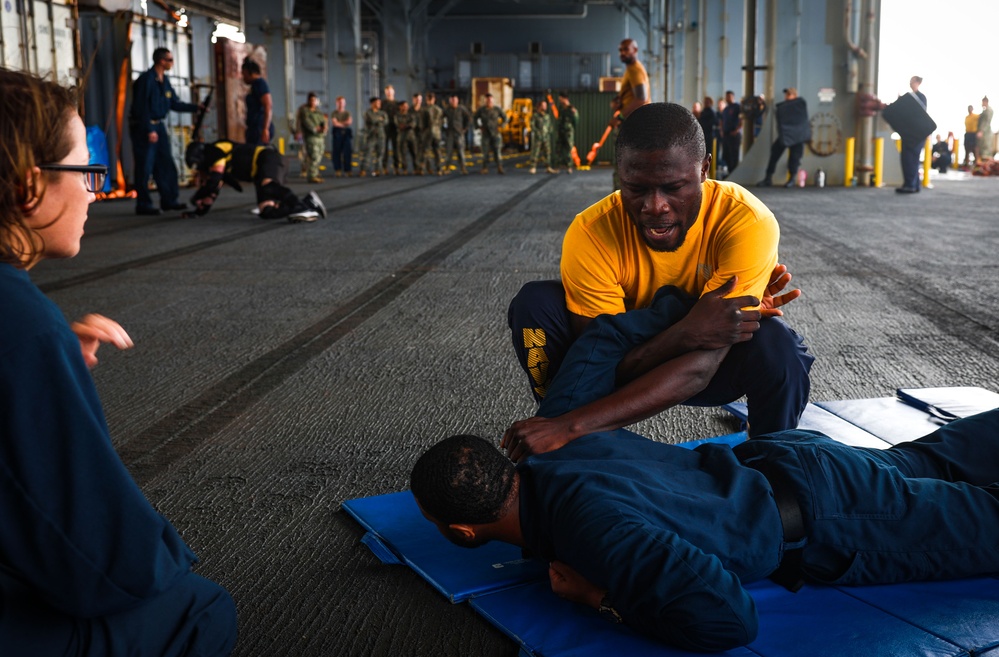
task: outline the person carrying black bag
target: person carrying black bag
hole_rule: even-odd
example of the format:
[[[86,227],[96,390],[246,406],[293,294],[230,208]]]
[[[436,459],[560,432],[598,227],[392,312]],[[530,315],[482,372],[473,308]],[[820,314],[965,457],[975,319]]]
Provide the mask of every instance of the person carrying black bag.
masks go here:
[[[768,187],[772,185],[771,179],[777,164],[785,149],[789,150],[788,163],[789,180],[783,185],[789,188],[795,185],[795,177],[799,169],[805,143],[811,140],[811,132],[806,101],[798,96],[797,90],[793,87],[784,89],[785,100],[776,106],[778,136],[771,148],[771,152],[764,179],[758,183],[757,187]]]

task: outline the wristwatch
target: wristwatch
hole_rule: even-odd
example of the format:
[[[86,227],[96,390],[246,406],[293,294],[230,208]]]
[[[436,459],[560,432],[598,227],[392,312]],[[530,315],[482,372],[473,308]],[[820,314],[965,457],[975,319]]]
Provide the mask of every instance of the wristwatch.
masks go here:
[[[598,609],[599,614],[606,619],[612,622],[619,624],[623,623],[623,619],[616,609],[611,604],[609,598],[609,594],[605,594],[601,600]]]

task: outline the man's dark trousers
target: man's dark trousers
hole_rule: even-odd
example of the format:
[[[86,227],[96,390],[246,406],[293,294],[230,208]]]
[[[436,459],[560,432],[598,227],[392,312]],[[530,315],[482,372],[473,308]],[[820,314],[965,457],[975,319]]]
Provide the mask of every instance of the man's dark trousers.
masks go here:
[[[136,129],[132,129],[132,137],[135,179],[134,183],[137,194],[137,209],[152,209],[153,205],[148,186],[150,174],[154,178],[160,197],[160,205],[163,209],[178,205],[179,189],[177,169],[172,158],[169,138],[164,124],[160,122],[155,125],[155,132],[158,136],[157,143],[150,143],[146,132]]]
[[[901,150],[900,157],[903,176],[903,187],[911,189],[918,192],[920,188],[919,173],[919,155],[924,146],[925,141],[909,139],[903,139],[901,143]]]
[[[621,359],[635,346],[645,342],[684,317],[696,301],[670,286],[658,291],[650,307],[615,315],[602,315],[592,320],[586,330],[574,342],[565,303],[564,289],[560,281],[536,281],[525,285],[511,303],[508,316],[515,350],[541,405],[537,414],[547,417],[553,417],[610,394],[615,389],[613,373]],[[747,396],[750,431],[753,436],[795,428],[808,401],[810,382],[808,374],[813,359],[799,336],[778,317],[761,320],[761,326],[750,341],[733,345],[706,389],[683,403],[694,406],[719,406]],[[546,381],[553,381],[552,386],[538,386],[531,374],[538,372],[538,358],[546,359],[543,366]],[[547,390],[556,390],[557,399],[541,394]]]
[[[752,467],[759,460],[780,471],[797,496],[807,535],[802,558],[803,573],[814,581],[847,586],[967,577],[999,570],[999,473],[999,408],[950,423],[916,441],[899,443],[887,449],[850,447],[812,431],[795,430],[757,437],[732,448],[739,461]]]
[[[729,135],[722,137],[722,157],[730,174],[738,166],[739,161],[742,138],[741,132],[736,134]]]
[[[334,127],[332,130],[332,158],[334,171],[341,171],[348,174],[351,172],[352,148],[352,129],[348,128],[338,128]]]
[[[790,146],[785,146],[781,139],[778,138],[772,145],[771,152],[766,171],[765,179],[769,180],[775,172],[776,166],[785,149],[789,149],[788,164],[788,170],[791,182],[799,170],[804,148],[804,143],[795,144]]]

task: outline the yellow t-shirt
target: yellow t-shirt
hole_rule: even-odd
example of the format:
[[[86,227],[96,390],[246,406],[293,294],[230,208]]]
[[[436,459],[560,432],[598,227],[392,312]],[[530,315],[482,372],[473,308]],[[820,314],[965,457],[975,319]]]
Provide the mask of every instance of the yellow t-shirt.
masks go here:
[[[643,84],[645,88],[646,99],[648,99],[650,90],[650,83],[648,75],[644,66],[641,62],[636,60],[635,62],[627,66],[622,81],[621,88],[619,95],[621,102],[621,109],[627,107],[634,97],[634,88]]]
[[[617,314],[631,309],[647,307],[658,289],[665,285],[673,285],[696,298],[719,287],[734,275],[739,278],[732,296],[751,295],[761,298],[777,263],[779,227],[773,213],[758,199],[745,189],[733,183],[707,180],[702,185],[702,201],[698,218],[687,234],[683,244],[676,252],[655,252],[647,246],[622,205],[620,191],[616,191],[576,216],[564,238],[561,262],[561,272],[568,311],[586,317],[595,317],[600,314]]]
[[[965,116],[965,125],[967,133],[976,133],[978,130],[979,116],[981,115],[973,113]]]

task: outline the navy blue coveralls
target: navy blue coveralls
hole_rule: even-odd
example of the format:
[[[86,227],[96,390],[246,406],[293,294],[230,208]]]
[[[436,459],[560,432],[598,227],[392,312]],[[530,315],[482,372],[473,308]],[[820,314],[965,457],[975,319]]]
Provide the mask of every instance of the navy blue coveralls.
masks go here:
[[[719,406],[747,396],[750,431],[755,435],[795,428],[808,401],[810,382],[808,374],[813,358],[808,352],[801,337],[778,317],[762,319],[759,329],[749,341],[733,345],[705,390],[683,403],[692,406]],[[528,372],[533,357],[523,340],[524,329],[543,328],[546,336],[545,353],[548,359],[549,390],[537,413],[546,417],[554,417],[553,408],[561,407],[550,399],[554,388],[558,395],[572,395],[577,388],[556,384],[563,375],[584,382],[589,389],[599,385],[601,392],[592,401],[611,393],[615,389],[613,377],[593,377],[592,372],[563,373],[565,356],[570,347],[575,348],[562,283],[558,281],[536,281],[525,285],[511,303],[508,315],[515,350],[523,368]],[[603,315],[593,320],[580,337],[589,336],[595,352],[610,350],[617,355],[614,361],[572,362],[574,368],[592,367],[594,362],[614,369],[627,351],[618,352],[625,344],[629,348],[647,341],[684,317],[696,301],[671,285],[659,290],[648,308],[632,310],[618,315]],[[604,336],[610,343],[595,339],[596,335]],[[572,408],[583,405],[571,400]]]
[[[179,205],[178,173],[171,152],[170,142],[164,121],[169,111],[196,112],[199,106],[178,100],[167,76],[159,82],[154,67],[139,75],[133,85],[130,118],[130,134],[133,148],[135,184],[138,210],[154,209],[147,184],[151,174],[154,179],[160,196],[161,209],[169,209]],[[149,133],[156,133],[158,137],[157,143],[149,143]]]
[[[0,655],[16,657],[223,657],[230,654],[236,639],[236,610],[230,595],[219,585],[191,572],[197,558],[167,519],[150,505],[114,450],[92,377],[82,358],[80,344],[57,307],[33,285],[26,272],[0,262]]]
[[[813,581],[845,586],[956,578],[999,572],[999,438],[999,409],[948,424],[921,439],[882,450],[846,446],[816,432],[793,430],[757,437],[735,447],[707,444],[692,450],[649,440],[623,429],[584,436],[557,450],[529,458],[520,464],[520,523],[528,550],[540,558],[563,560],[591,582],[607,590],[610,603],[632,628],[687,650],[717,651],[751,643],[759,629],[755,604],[742,585],[772,575],[787,551],[801,549],[801,575]],[[614,385],[616,363],[640,340],[661,298],[648,309],[597,317],[572,346],[538,413],[550,418],[600,398]],[[761,461],[778,470],[802,513],[804,540],[787,544],[771,481],[757,469]]]

